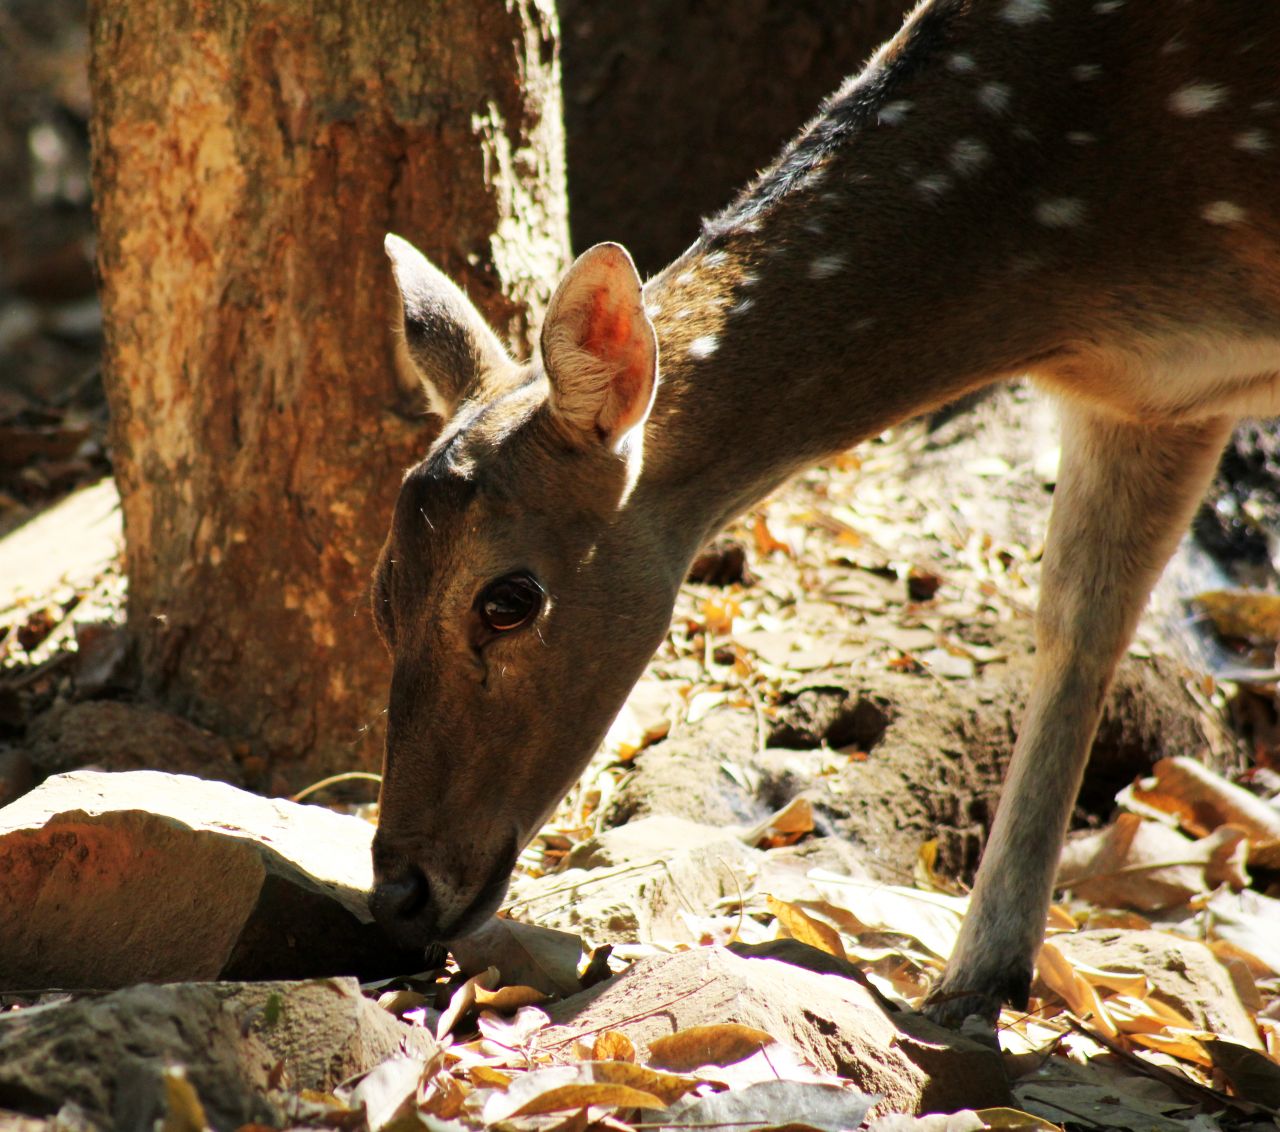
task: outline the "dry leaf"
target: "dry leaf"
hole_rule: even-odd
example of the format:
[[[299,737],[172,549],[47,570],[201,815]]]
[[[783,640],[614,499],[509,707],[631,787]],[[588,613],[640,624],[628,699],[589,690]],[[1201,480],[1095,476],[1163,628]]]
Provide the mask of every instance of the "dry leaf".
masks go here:
[[[664,1119],[684,1127],[735,1126],[752,1129],[785,1129],[789,1131],[842,1132],[860,1127],[869,1109],[881,1098],[850,1087],[815,1083],[778,1080],[758,1083],[745,1088],[686,1102],[664,1115]]]
[[[613,1060],[631,1062],[636,1061],[636,1049],[630,1038],[620,1031],[607,1030],[596,1037],[592,1050],[592,1060]]]
[[[560,996],[576,993],[580,988],[578,969],[582,948],[580,936],[513,920],[494,918],[477,932],[450,945],[454,958],[465,973],[480,971],[492,965],[498,968],[504,983],[533,987],[549,995]]]
[[[392,1057],[380,1063],[364,1076],[351,1093],[350,1100],[352,1108],[363,1107],[368,1132],[377,1132],[403,1117],[416,1112],[417,1095],[426,1064],[422,1059],[406,1057]]]
[[[497,983],[499,973],[496,967],[490,966],[469,978],[453,994],[447,1007],[437,1021],[436,1034],[437,1040],[443,1040],[444,1036],[450,1033],[463,1015],[476,1004],[476,991],[479,986],[492,987]]]
[[[486,1126],[517,1116],[541,1114],[594,1105],[622,1108],[662,1109],[701,1083],[698,1079],[673,1075],[618,1061],[600,1061],[536,1070],[518,1077],[503,1092],[490,1097],[484,1104],[482,1117]]]
[[[501,986],[496,990],[490,990],[482,986],[477,986],[475,992],[475,1003],[479,1007],[505,1014],[513,1013],[522,1007],[547,1001],[550,996],[534,987],[515,985]]]
[[[1137,800],[1176,816],[1182,825],[1195,835],[1202,836],[1228,824],[1244,829],[1252,845],[1280,840],[1280,812],[1248,791],[1229,782],[1194,760],[1186,757],[1164,758],[1155,764],[1155,780],[1148,779],[1134,786],[1133,795]]]
[[[1036,969],[1040,980],[1063,1000],[1072,1013],[1083,1020],[1092,1019],[1095,1026],[1107,1037],[1114,1038],[1118,1033],[1116,1026],[1110,1017],[1094,987],[1075,971],[1072,964],[1056,945],[1047,940],[1042,946],[1037,959]]]
[[[1226,826],[1195,842],[1161,824],[1123,812],[1108,829],[1068,841],[1060,856],[1057,886],[1071,889],[1080,898],[1104,906],[1118,906],[1150,911],[1184,903],[1193,896],[1209,892],[1222,883],[1244,888],[1248,880],[1243,870],[1244,836],[1238,829]]]
[[[649,1042],[649,1063],[654,1066],[679,1072],[692,1070],[705,1065],[729,1065],[748,1057],[762,1047],[777,1041],[764,1031],[735,1023],[695,1026]]]
[[[477,1023],[481,1035],[488,1040],[511,1049],[522,1049],[527,1046],[536,1034],[550,1024],[549,1016],[537,1007],[531,1005],[519,1008],[513,1018],[508,1018],[486,1011],[480,1013]]]
[[[1256,1104],[1264,1105],[1273,1109],[1280,1109],[1280,1065],[1264,1054],[1233,1042],[1219,1038],[1203,1044],[1213,1063],[1228,1078],[1237,1096]]]
[[[1198,594],[1191,600],[1206,612],[1220,636],[1271,641],[1280,641],[1280,595],[1240,590],[1229,591],[1206,591]]]
[[[794,904],[780,900],[770,895],[767,899],[769,910],[778,920],[792,938],[844,960],[847,956],[839,933],[836,929],[810,916]]]

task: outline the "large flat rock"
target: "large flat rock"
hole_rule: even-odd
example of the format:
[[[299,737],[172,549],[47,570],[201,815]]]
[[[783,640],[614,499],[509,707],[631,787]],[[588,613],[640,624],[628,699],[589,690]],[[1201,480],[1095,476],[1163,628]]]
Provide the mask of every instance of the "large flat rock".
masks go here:
[[[862,985],[840,975],[816,973],[775,959],[743,958],[720,948],[699,948],[642,960],[610,982],[546,1008],[566,1039],[577,1034],[595,1035],[606,1029],[622,1031],[638,1046],[692,1026],[734,1022],[760,1029],[804,1055],[816,1067],[840,1074],[866,1092],[883,1095],[888,1109],[913,1112],[943,1112],[1000,1105],[1008,1101],[1008,1085],[998,1052],[936,1026],[919,1014],[888,1014]]]
[[[153,771],[114,773],[83,771],[54,777],[0,811],[0,989],[120,987],[140,982],[283,978],[346,974],[368,977],[423,967],[422,956],[396,951],[373,922],[364,897],[371,882],[370,845],[373,829],[368,823],[317,807],[260,797],[225,784]]]

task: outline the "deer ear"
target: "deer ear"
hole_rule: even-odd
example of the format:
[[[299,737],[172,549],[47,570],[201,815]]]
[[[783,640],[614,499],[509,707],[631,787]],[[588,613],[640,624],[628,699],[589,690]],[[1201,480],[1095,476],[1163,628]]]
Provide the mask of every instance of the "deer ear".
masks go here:
[[[657,342],[654,328],[644,308],[640,280],[629,254],[618,244],[602,243],[583,253],[570,268],[551,299],[541,336],[542,359],[551,387],[551,405],[556,416],[579,443],[603,443],[616,452],[631,431],[645,422],[651,408],[657,385]]]
[[[399,293],[403,332],[397,350],[397,364],[407,385],[420,380],[427,393],[432,411],[446,418],[452,414],[459,402],[514,366],[501,342],[463,292],[408,241],[389,233],[384,242]]]

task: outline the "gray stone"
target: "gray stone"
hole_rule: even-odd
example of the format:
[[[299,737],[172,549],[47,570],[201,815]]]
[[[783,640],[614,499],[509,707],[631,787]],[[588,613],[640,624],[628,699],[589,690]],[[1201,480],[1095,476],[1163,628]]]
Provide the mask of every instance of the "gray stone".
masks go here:
[[[371,879],[371,825],[321,808],[262,798],[224,784],[146,770],[115,774],[87,771],[53,777],[0,812],[0,989],[120,987],[136,983],[232,978],[293,978],[340,974],[369,977],[426,966],[421,955],[395,951],[372,921],[365,898]]]
[[[582,1034],[589,1040],[604,1029],[620,1030],[638,1045],[692,1026],[732,1022],[757,1027],[804,1055],[814,1065],[849,1079],[865,1092],[882,1094],[885,1108],[896,1111],[931,1112],[988,1107],[1008,1102],[1008,1085],[998,1052],[936,1026],[919,1014],[886,1012],[860,984],[835,974],[821,974],[772,959],[742,958],[721,948],[699,948],[642,960],[613,980],[546,1008],[557,1028],[543,1039],[544,1047]]]
[[[97,997],[26,1008],[0,1016],[0,1107],[28,1118],[78,1114],[90,1128],[150,1128],[165,1111],[164,1071],[180,1065],[195,1089],[214,1129],[233,1129],[252,1121],[278,1124],[283,1115],[269,1088],[329,1090],[354,1073],[364,1072],[403,1047],[423,1057],[431,1054],[436,1043],[425,1031],[402,1024],[362,996],[354,979],[329,979],[298,983],[245,983],[144,985]]]

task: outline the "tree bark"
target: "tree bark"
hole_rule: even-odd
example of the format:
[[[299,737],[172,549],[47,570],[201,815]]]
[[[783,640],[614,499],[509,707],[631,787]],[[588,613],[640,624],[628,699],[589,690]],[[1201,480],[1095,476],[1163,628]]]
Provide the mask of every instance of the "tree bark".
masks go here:
[[[278,791],[339,769],[377,767],[388,668],[367,612],[367,579],[382,540],[402,471],[424,452],[434,426],[397,386],[392,353],[393,291],[381,240],[388,229],[412,239],[465,286],[497,327],[525,346],[567,254],[556,20],[551,0],[258,0],[97,2],[91,7],[94,171],[106,340],[105,371],[126,534],[129,610],[146,695],[237,741],[258,784]]]
[[[709,4],[699,0],[646,0],[638,4],[605,4],[597,0],[561,0],[566,121],[573,243],[580,250],[604,239],[617,240],[629,247],[643,272],[654,273],[696,238],[700,218],[726,205],[754,173],[770,163],[785,141],[816,113],[820,100],[834,91],[844,77],[860,69],[876,46],[896,32],[915,0],[736,0],[731,4]]]

